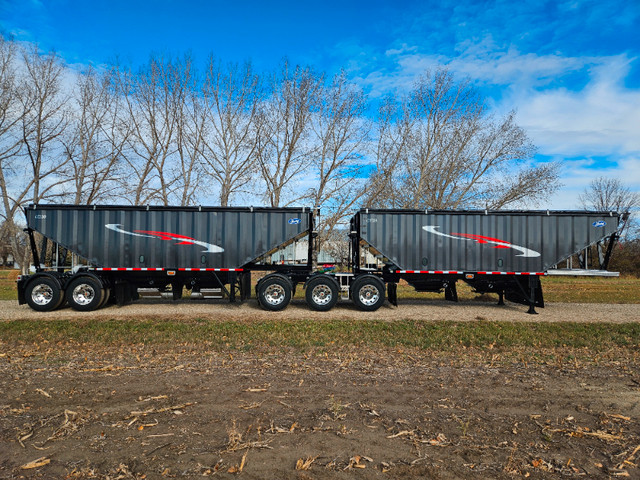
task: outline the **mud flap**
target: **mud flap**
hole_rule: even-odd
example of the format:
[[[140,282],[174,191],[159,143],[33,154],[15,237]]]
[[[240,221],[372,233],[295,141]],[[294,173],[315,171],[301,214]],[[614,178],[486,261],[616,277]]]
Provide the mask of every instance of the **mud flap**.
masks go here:
[[[115,292],[114,294],[117,306],[122,306],[126,303],[132,300],[131,287],[128,282],[120,280],[116,280],[114,286]]]
[[[387,284],[387,298],[389,302],[390,303],[395,306],[399,305],[398,304],[397,299],[397,284],[395,283],[390,282],[388,283]]]
[[[243,272],[240,276],[240,281],[239,279],[240,287],[240,296],[242,301],[247,300],[245,299],[251,298],[251,272]]]

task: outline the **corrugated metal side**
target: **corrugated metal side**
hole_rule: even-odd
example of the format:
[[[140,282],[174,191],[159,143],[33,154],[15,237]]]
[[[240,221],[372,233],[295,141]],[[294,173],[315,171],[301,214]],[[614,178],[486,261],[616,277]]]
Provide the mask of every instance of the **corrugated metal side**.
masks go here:
[[[309,228],[309,209],[272,209],[228,208],[183,208],[139,207],[84,207],[49,205],[30,206],[26,211],[28,226],[84,258],[92,265],[101,267],[230,268],[239,268],[275,248],[295,238],[304,236]]]
[[[356,213],[359,217],[361,239],[373,247],[402,270],[437,270],[531,272],[542,272],[588,246],[612,234],[617,230],[619,215],[606,212],[474,212],[470,211],[450,212],[383,211],[362,211]]]

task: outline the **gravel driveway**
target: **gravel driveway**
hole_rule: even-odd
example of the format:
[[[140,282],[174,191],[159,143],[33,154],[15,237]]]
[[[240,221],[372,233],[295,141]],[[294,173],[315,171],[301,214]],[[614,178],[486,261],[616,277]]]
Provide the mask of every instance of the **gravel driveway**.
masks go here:
[[[310,310],[302,299],[296,299],[282,312],[270,312],[262,310],[254,298],[242,303],[231,304],[223,300],[185,300],[175,301],[148,299],[142,299],[124,307],[112,306],[91,312],[77,312],[68,307],[52,312],[42,313],[31,310],[27,305],[18,306],[17,301],[0,301],[0,321],[27,319],[119,318],[148,317],[165,319],[200,318],[220,320],[266,320],[281,319],[285,320],[306,319],[365,319],[391,321],[399,319],[411,319],[429,321],[449,320],[456,321],[467,321],[480,320],[526,322],[535,321],[558,322],[566,321],[589,322],[612,322],[619,323],[640,321],[640,304],[548,303],[544,309],[538,308],[538,315],[527,315],[525,306],[509,303],[504,306],[478,301],[462,301],[456,304],[441,300],[401,300],[398,307],[386,304],[376,312],[363,312],[358,310],[348,301],[342,301],[329,312],[317,312]]]

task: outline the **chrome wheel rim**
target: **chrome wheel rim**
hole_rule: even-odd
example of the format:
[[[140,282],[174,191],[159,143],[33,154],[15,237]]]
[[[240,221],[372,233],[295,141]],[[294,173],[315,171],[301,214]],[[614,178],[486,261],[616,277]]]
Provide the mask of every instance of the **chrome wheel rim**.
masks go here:
[[[311,293],[313,302],[317,305],[322,306],[326,305],[331,302],[332,296],[332,292],[328,285],[320,284],[313,288]]]
[[[52,300],[54,295],[53,289],[49,285],[45,284],[39,284],[32,290],[31,297],[34,304],[42,306],[49,304]]]
[[[368,284],[359,289],[358,293],[359,299],[362,304],[366,306],[370,306],[375,305],[378,301],[380,297],[380,293],[378,289],[374,285]]]
[[[285,288],[278,284],[272,284],[265,289],[264,298],[269,305],[277,305],[281,304],[284,300],[285,296]]]
[[[83,283],[76,286],[72,292],[72,296],[73,300],[76,304],[84,306],[89,304],[95,299],[96,293],[93,287],[88,284]]]

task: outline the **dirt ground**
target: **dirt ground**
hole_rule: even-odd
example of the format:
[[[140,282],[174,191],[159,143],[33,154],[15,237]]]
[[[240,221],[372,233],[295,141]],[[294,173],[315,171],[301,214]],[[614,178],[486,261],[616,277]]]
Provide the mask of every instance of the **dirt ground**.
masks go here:
[[[638,350],[626,349],[593,355],[588,352],[552,350],[534,364],[512,351],[443,353],[404,349],[365,351],[353,347],[303,353],[290,351],[215,352],[192,346],[131,345],[117,350],[91,345],[4,345],[0,350],[0,479],[28,478],[51,479],[147,479],[215,477],[257,479],[379,479],[610,478],[640,478],[640,358]],[[492,304],[450,305],[434,302],[435,312],[421,304],[382,308],[376,318],[410,318],[414,315],[431,315],[435,319],[513,318],[517,321],[605,320],[620,315],[627,321],[638,320],[638,305],[551,305],[535,317],[526,315],[522,306],[496,307]],[[177,315],[173,304],[148,302],[90,313],[107,317]],[[189,308],[230,319],[237,315],[272,315],[249,302],[240,306],[191,304]],[[30,309],[2,301],[2,318],[29,318]],[[316,316],[301,305],[293,304],[286,315]],[[348,317],[359,315],[345,305],[331,312]],[[78,313],[67,309],[54,313],[71,319]]]

